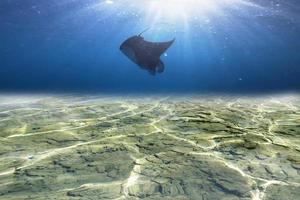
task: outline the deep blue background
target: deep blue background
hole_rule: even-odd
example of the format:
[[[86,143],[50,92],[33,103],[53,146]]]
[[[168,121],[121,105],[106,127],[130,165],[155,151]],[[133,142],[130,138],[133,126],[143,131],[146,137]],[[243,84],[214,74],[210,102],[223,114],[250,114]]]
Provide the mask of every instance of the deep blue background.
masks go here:
[[[176,38],[175,43],[162,58],[166,66],[165,72],[161,75],[153,76],[140,69],[124,56],[119,50],[119,45],[129,36],[137,34],[150,25],[138,20],[144,17],[137,9],[137,15],[127,14],[115,9],[97,10],[87,8],[100,2],[95,0],[67,0],[63,1],[49,0],[45,1],[31,0],[0,0],[0,91],[59,92],[148,92],[211,92],[242,93],[300,91],[300,4],[297,0],[273,1],[253,1],[264,7],[269,11],[245,11],[227,10],[230,14],[227,21],[221,16],[211,16],[208,23],[190,22],[188,29],[184,29],[180,23],[169,23],[162,22],[157,24],[144,34],[145,39],[152,41],[161,41]]]

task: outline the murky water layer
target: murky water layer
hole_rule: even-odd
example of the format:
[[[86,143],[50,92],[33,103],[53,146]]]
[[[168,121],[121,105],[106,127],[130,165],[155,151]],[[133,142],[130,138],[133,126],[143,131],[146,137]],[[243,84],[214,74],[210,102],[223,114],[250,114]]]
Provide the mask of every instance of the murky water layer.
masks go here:
[[[245,199],[279,199],[299,199],[300,193],[300,96],[286,96],[248,98],[204,97],[200,96],[190,97],[156,97],[142,98],[106,97],[56,96],[28,97],[18,96],[0,97],[0,199],[155,199]]]

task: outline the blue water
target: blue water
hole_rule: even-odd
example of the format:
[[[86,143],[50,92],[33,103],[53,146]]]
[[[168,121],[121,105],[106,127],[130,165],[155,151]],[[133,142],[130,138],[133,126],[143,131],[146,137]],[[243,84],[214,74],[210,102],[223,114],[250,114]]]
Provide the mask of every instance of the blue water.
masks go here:
[[[211,92],[234,93],[259,93],[300,91],[300,3],[296,0],[259,1],[233,0],[198,0],[186,0],[187,4],[179,0],[154,0],[156,4],[148,4],[153,0],[116,0],[112,1],[92,0],[49,0],[45,1],[27,0],[0,0],[0,91],[59,92],[138,92],[176,92],[180,93],[193,92],[202,93]],[[147,28],[151,28],[142,36],[149,41],[165,41],[176,38],[175,42],[162,58],[166,68],[164,73],[153,76],[138,67],[122,54],[119,49],[120,44],[129,37],[138,33]]]

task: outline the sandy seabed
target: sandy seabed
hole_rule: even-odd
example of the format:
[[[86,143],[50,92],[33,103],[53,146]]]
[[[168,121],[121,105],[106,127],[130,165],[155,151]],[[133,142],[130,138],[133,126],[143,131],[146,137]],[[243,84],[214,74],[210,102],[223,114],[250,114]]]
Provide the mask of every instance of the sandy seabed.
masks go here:
[[[292,95],[249,97],[192,96],[176,97],[120,97],[67,95],[69,96],[53,95],[0,95],[0,200],[19,199],[116,199],[166,199],[183,200],[187,199],[206,200],[251,200],[295,200],[300,199],[300,95]]]

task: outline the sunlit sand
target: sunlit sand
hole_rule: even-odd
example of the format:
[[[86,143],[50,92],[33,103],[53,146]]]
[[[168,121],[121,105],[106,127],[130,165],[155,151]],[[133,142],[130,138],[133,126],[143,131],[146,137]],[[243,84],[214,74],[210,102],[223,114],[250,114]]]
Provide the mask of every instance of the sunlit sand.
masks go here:
[[[250,199],[254,200],[273,199],[298,199],[300,194],[300,95],[290,95],[259,97],[214,97],[207,96],[163,97],[157,96],[147,97],[67,96],[46,95],[42,96],[2,95],[0,101],[0,199],[150,199]]]

